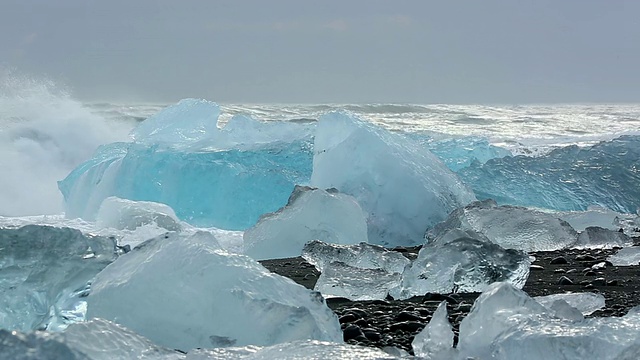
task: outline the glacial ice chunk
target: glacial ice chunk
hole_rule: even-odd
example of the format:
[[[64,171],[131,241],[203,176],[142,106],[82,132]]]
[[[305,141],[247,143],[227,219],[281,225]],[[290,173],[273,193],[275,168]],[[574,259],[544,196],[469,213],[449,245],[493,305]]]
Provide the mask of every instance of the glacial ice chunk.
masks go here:
[[[617,253],[608,257],[607,260],[611,262],[615,266],[635,266],[640,265],[640,247],[629,247],[620,249]]]
[[[145,120],[141,123],[131,132],[131,136],[138,142],[149,144],[153,144],[166,143],[175,145],[180,144],[186,144],[199,141],[217,132],[217,120],[220,113],[220,109],[218,105],[209,101],[197,99],[184,99],[179,102],[166,108]]]
[[[4,329],[0,329],[0,348],[2,352],[0,356],[4,359],[35,360],[50,359],[81,360],[93,360],[84,354],[68,346],[65,342],[62,334],[41,331],[29,333],[24,333],[16,331],[11,331]]]
[[[469,230],[479,233],[491,241],[505,248],[522,250],[527,252],[540,251],[549,251],[566,248],[574,245],[577,240],[578,235],[574,229],[567,223],[550,214],[526,208],[505,205],[499,206],[492,200],[485,200],[470,204],[451,213],[447,219],[427,232],[426,237],[429,242],[439,242],[439,239],[452,229]]]
[[[582,232],[588,227],[595,226],[611,230],[619,230],[620,227],[618,223],[619,219],[629,219],[632,217],[628,214],[624,214],[617,212],[598,206],[590,206],[584,211],[574,211],[558,212],[554,214],[559,218],[567,222],[577,231]]]
[[[367,229],[365,215],[355,199],[348,195],[339,193],[335,191],[296,186],[290,197],[287,205],[274,213],[263,215],[256,225],[245,231],[243,238],[245,242],[245,254],[259,260],[292,257],[300,256],[305,243],[312,240],[319,240],[330,243],[343,244],[355,244],[367,241]]]
[[[381,246],[364,243],[353,245],[342,245],[326,243],[318,240],[307,242],[304,247],[302,253],[302,257],[317,268],[322,273],[331,262],[340,262],[349,266],[365,269],[381,269],[390,273],[402,273],[406,266],[410,264],[410,260],[398,252],[388,250]]]
[[[381,300],[385,299],[389,293],[389,290],[400,285],[402,277],[401,273],[393,272],[389,272],[380,268],[361,268],[347,265],[341,262],[333,262],[325,264],[323,270],[316,283],[314,290],[319,291],[325,298],[334,297],[342,297],[354,301]]]
[[[498,245],[467,237],[463,237],[444,244],[426,245],[421,249],[416,260],[404,271],[401,287],[392,290],[390,294],[395,298],[405,299],[413,296],[427,293],[480,292],[486,289],[491,283],[506,281],[518,288],[522,288],[526,282],[529,274],[530,260],[528,254],[521,251],[510,249],[504,249]]]
[[[624,247],[633,245],[633,240],[628,236],[621,232],[593,226],[587,228],[578,236],[578,240],[574,247],[576,248],[599,249],[610,249],[616,247]]]
[[[162,346],[184,350],[200,347],[205,348],[249,345],[268,345],[302,339],[341,341],[342,335],[337,318],[326,305],[320,294],[308,290],[288,279],[272,273],[247,256],[230,254],[221,249],[215,238],[210,233],[199,233],[189,236],[171,233],[141,244],[106,268],[95,278],[88,301],[88,318],[102,317],[122,325]]]
[[[36,329],[61,330],[70,323],[83,320],[86,312],[86,302],[84,298],[89,291],[89,283],[91,279],[117,257],[115,240],[111,238],[83,235],[79,230],[33,225],[28,225],[17,229],[0,229],[0,297],[0,328],[27,332]]]
[[[447,313],[447,302],[443,301],[439,305],[432,317],[431,321],[417,334],[412,342],[412,346],[415,356],[429,360],[452,358],[453,356],[454,333],[451,325],[448,320]]]
[[[640,135],[625,135],[609,141],[604,141],[590,147],[566,146],[539,157],[519,156],[510,156],[491,159],[484,164],[474,163],[458,172],[459,177],[472,187],[479,199],[494,198],[498,203],[565,211],[585,210],[593,204],[622,213],[634,213],[640,202],[640,171],[638,171],[638,159],[640,159]]]
[[[134,201],[113,197],[109,197],[102,202],[96,218],[96,224],[100,227],[108,227],[120,230],[133,230],[145,225],[154,224],[169,231],[181,231],[181,225],[174,212],[169,206],[159,203],[144,201]]]
[[[321,116],[318,123],[314,146],[313,172],[310,185],[321,188],[336,188],[341,192],[354,196],[368,215],[368,237],[370,243],[388,246],[420,244],[425,230],[443,220],[454,209],[475,200],[473,193],[435,156],[415,141],[379,128],[342,111]]]
[[[571,306],[579,310],[585,316],[590,314],[605,307],[605,299],[603,295],[589,292],[582,293],[573,293],[553,294],[551,295],[534,297],[534,299],[542,305],[548,308],[557,300],[563,300]]]
[[[484,138],[466,136],[462,137],[443,137],[443,135],[432,134],[430,137],[423,134],[412,133],[407,135],[417,140],[435,155],[441,159],[444,164],[451,170],[456,172],[466,167],[475,162],[485,164],[489,159],[511,156],[511,152],[506,149],[492,145]]]

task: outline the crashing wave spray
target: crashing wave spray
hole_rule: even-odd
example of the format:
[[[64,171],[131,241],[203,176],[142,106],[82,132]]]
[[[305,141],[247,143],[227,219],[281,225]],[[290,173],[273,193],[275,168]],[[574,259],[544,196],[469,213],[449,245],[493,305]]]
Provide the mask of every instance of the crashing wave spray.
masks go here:
[[[56,181],[62,179],[78,164],[91,156],[99,145],[125,139],[132,125],[118,122],[108,122],[103,118],[93,113],[78,101],[73,99],[66,90],[57,86],[51,80],[37,79],[0,68],[0,172],[0,215],[15,216],[38,214],[54,214],[62,212],[62,197],[57,188]]]

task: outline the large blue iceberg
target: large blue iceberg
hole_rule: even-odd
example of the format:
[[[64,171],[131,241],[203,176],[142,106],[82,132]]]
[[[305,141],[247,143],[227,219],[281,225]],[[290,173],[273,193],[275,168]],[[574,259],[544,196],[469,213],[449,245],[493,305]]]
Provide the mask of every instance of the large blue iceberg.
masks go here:
[[[558,210],[585,210],[592,205],[597,205],[623,213],[635,213],[640,203],[640,136],[631,136],[627,135],[610,141],[602,142],[590,147],[581,148],[576,146],[571,146],[555,150],[546,155],[539,157],[516,156],[491,159],[483,165],[477,162],[459,171],[459,176],[472,187],[479,199],[491,198],[502,204],[509,204]]]
[[[168,108],[143,122],[133,133],[136,142],[110,144],[100,148],[93,158],[80,165],[58,184],[65,200],[66,217],[94,220],[102,201],[111,196],[127,199],[159,202],[171,206],[179,218],[198,226],[211,226],[234,230],[244,229],[254,224],[262,213],[272,212],[285,205],[295,185],[308,183],[312,170],[311,133],[308,125],[291,123],[263,123],[244,117],[233,118],[227,125],[228,129],[219,129],[215,126],[220,109],[216,104],[201,100],[188,99]]]

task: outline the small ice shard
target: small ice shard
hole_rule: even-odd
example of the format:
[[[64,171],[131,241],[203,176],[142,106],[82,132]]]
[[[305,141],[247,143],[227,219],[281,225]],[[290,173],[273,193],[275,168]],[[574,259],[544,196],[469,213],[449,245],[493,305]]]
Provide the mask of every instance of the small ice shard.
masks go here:
[[[345,245],[331,244],[316,240],[306,243],[302,252],[302,257],[317,268],[322,273],[326,266],[333,262],[340,262],[352,267],[367,269],[381,269],[390,273],[402,273],[406,266],[410,264],[410,260],[398,252],[388,250],[381,246],[364,243],[353,245]]]
[[[84,354],[93,360],[140,359],[176,360],[184,358],[184,354],[179,352],[158,346],[146,338],[137,334],[132,331],[112,322],[102,319],[95,318],[87,322],[72,324],[62,333],[67,346]]]
[[[192,143],[203,139],[218,131],[217,124],[217,120],[220,113],[220,109],[218,105],[209,101],[197,99],[184,99],[179,102],[164,109],[160,112],[148,118],[138,125],[131,133],[136,142],[142,142],[148,144],[156,144],[160,143],[177,144]]]
[[[551,295],[534,297],[534,299],[542,305],[548,308],[557,300],[563,300],[571,306],[579,310],[585,316],[590,314],[605,307],[605,299],[603,295],[589,292],[583,293],[575,293],[553,294]]]
[[[342,297],[354,301],[381,300],[386,298],[390,289],[397,287],[401,281],[401,274],[396,272],[388,272],[382,269],[361,268],[355,267],[339,262],[332,262],[325,265],[321,274],[315,286],[314,290],[319,291],[325,298],[332,297]]]
[[[172,209],[167,205],[155,202],[141,201],[134,201],[112,197],[108,197],[102,203],[98,211],[96,218],[96,225],[103,228],[109,227],[120,230],[133,230],[145,225],[154,224],[168,231],[180,231],[181,227],[180,222]]]
[[[367,241],[367,228],[365,214],[353,197],[331,190],[324,190],[300,186],[296,186],[291,195],[286,206],[274,213],[263,215],[255,226],[245,231],[243,238],[245,242],[245,254],[259,260],[292,257],[300,256],[302,249],[307,242],[315,239],[330,243],[341,244],[355,244]]]
[[[640,247],[628,247],[621,249],[615,254],[608,257],[607,260],[611,262],[615,266],[635,266],[640,265]]]
[[[555,316],[559,318],[568,320],[573,321],[580,321],[584,320],[584,315],[577,309],[568,304],[565,300],[559,299],[552,302],[548,307],[549,309],[553,311]]]
[[[414,140],[386,131],[345,112],[335,112],[321,116],[318,122],[314,146],[313,172],[310,185],[321,188],[335,188],[344,193],[354,196],[367,214],[368,238],[370,243],[388,246],[420,244],[425,230],[446,218],[452,210],[475,200],[473,193],[434,155]]]
[[[463,354],[479,358],[491,358],[491,346],[495,339],[501,334],[510,330],[515,324],[536,316],[549,314],[549,310],[541,305],[522,291],[505,282],[490,284],[485,291],[477,298],[470,312],[460,323],[459,340],[457,347]]]
[[[34,225],[28,225],[17,229],[0,229],[0,328],[24,331],[39,329],[61,330],[70,323],[83,320],[86,312],[85,297],[89,291],[89,281],[117,257],[115,239],[84,234],[74,229]]]
[[[542,212],[521,207],[509,206],[499,206],[491,199],[476,202],[452,212],[447,219],[427,232],[426,237],[429,242],[436,242],[452,229],[459,229],[465,231],[473,231],[481,234],[493,242],[507,249],[516,249],[529,252],[536,251],[549,251],[571,247],[576,241],[579,234],[567,223],[557,218],[552,214]]]
[[[0,348],[1,352],[0,357],[4,359],[34,360],[51,359],[80,360],[95,360],[74,349],[64,342],[64,338],[61,334],[41,331],[29,333],[24,333],[17,331],[11,331],[4,329],[0,329]]]
[[[495,282],[507,281],[517,288],[523,287],[529,274],[530,262],[529,255],[521,251],[510,249],[504,249],[498,245],[466,237],[463,237],[443,244],[426,245],[420,251],[417,259],[405,271],[402,278],[402,285],[398,288],[394,289],[389,293],[395,298],[404,299],[429,292],[438,293],[465,292],[481,292],[491,284]]]
[[[144,242],[103,270],[94,280],[88,302],[88,318],[100,317],[116,322],[162,346],[184,350],[224,345],[268,345],[301,339],[340,341],[342,336],[337,318],[326,305],[319,293],[308,290],[288,279],[272,273],[247,256],[231,254],[221,249],[213,234],[200,232],[189,236],[172,233]]]
[[[610,249],[616,247],[624,247],[633,245],[633,239],[621,232],[607,229],[600,227],[592,226],[587,228],[579,235],[577,243],[573,246],[576,248],[599,249]]]
[[[592,226],[596,226],[611,230],[617,230],[620,228],[617,223],[621,219],[627,219],[630,215],[617,212],[598,206],[589,206],[586,211],[574,211],[560,212],[554,213],[557,217],[567,222],[577,231],[582,232],[588,227]]]
[[[447,302],[443,301],[439,305],[432,318],[425,328],[416,335],[412,343],[412,348],[414,352],[415,356],[429,360],[452,358],[453,354],[454,334],[452,327],[448,320],[447,313]]]

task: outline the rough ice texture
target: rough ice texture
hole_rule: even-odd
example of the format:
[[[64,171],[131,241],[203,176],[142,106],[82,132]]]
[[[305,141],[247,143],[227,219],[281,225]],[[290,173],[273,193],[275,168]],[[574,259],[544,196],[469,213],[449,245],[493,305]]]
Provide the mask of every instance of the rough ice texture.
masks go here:
[[[30,333],[14,332],[4,329],[0,329],[0,355],[1,359],[30,360],[57,359],[74,360],[93,360],[84,354],[72,348],[65,343],[64,338],[61,334],[41,331]]]
[[[287,360],[324,360],[328,359],[343,360],[374,360],[397,359],[397,358],[378,349],[367,347],[313,340],[297,341],[261,348],[256,347],[203,350],[198,350],[190,352],[186,355],[186,360],[272,360],[276,359]]]
[[[88,301],[88,318],[99,317],[114,321],[150,339],[159,345],[182,350],[237,345],[268,345],[301,339],[340,341],[342,336],[337,318],[326,305],[319,293],[310,291],[288,279],[272,273],[247,256],[230,254],[222,250],[213,236],[207,233],[198,233],[191,236],[171,234],[145,242],[120,258],[96,277]]]
[[[256,225],[245,231],[243,238],[245,242],[245,254],[259,260],[292,257],[300,256],[305,243],[312,240],[320,240],[324,242],[340,244],[355,244],[367,241],[367,228],[365,214],[353,197],[330,190],[328,191],[306,187],[296,186],[286,206],[274,213],[262,216]]]
[[[633,240],[628,236],[621,232],[607,229],[599,227],[591,226],[582,231],[579,236],[577,243],[573,246],[576,248],[601,249],[610,249],[616,247],[624,247],[633,245]]]
[[[523,288],[529,274],[530,260],[527,253],[511,249],[504,249],[495,244],[467,237],[463,237],[443,244],[427,245],[421,249],[416,260],[407,268],[403,274],[401,286],[389,292],[393,297],[404,299],[429,292],[436,293],[467,292],[481,292],[492,283],[506,281],[518,288]]]
[[[67,346],[88,356],[93,360],[142,359],[175,360],[184,358],[184,354],[176,351],[160,347],[155,344],[148,339],[135,333],[130,330],[112,322],[102,319],[93,319],[89,321],[70,325],[62,334]]]
[[[181,227],[180,222],[177,218],[174,211],[169,206],[159,203],[144,201],[134,201],[112,197],[108,197],[102,203],[98,211],[96,218],[96,224],[100,227],[108,227],[120,230],[134,230],[142,226],[153,224],[170,231],[180,231]]]
[[[607,260],[611,262],[615,266],[635,266],[640,265],[640,247],[629,247],[627,248],[620,249],[617,253],[613,255],[608,257]]]
[[[549,308],[554,301],[560,300],[564,300],[571,306],[579,310],[584,315],[588,315],[605,307],[605,299],[603,295],[589,292],[583,293],[573,293],[555,294],[544,296],[535,297],[534,299],[542,305]]]
[[[439,305],[427,326],[417,334],[412,342],[412,348],[416,356],[430,360],[438,360],[452,357],[452,351],[454,340],[454,333],[451,325],[448,320],[447,313],[447,302],[443,301]]]
[[[322,273],[331,262],[340,262],[353,267],[368,269],[381,269],[390,273],[402,273],[406,266],[410,264],[410,260],[398,252],[388,250],[381,246],[364,243],[353,245],[345,245],[331,244],[316,240],[306,243],[302,252],[302,257],[317,268]]]
[[[24,331],[39,329],[61,330],[70,322],[83,320],[86,309],[84,297],[89,291],[89,281],[117,257],[115,239],[95,236],[83,235],[79,230],[33,225],[28,225],[17,229],[0,229],[0,328]]]
[[[492,242],[509,249],[517,249],[529,252],[536,251],[549,251],[571,247],[577,242],[578,233],[567,223],[550,214],[526,208],[510,206],[498,206],[492,199],[476,202],[452,212],[446,221],[439,224],[427,232],[426,237],[429,243],[437,242],[452,229],[459,229],[465,231],[472,231],[481,234]]]
[[[320,188],[335,188],[344,193],[354,196],[368,215],[368,242],[387,246],[420,244],[425,230],[446,218],[447,214],[456,208],[475,200],[473,193],[435,156],[415,141],[387,131],[360,120],[348,113],[341,112],[324,115],[319,119],[314,146],[313,171],[310,184]]]
[[[587,147],[569,146],[554,150],[548,154],[538,157],[519,156],[491,159],[484,164],[474,163],[458,172],[459,176],[473,188],[479,199],[493,198],[499,203],[566,211],[571,210],[585,210],[592,205],[598,205],[622,213],[634,213],[640,202],[640,189],[637,185],[640,181],[640,136],[622,136],[615,139]]]
[[[390,289],[394,288],[400,285],[402,274],[395,272],[389,272],[380,268],[375,269],[354,267],[340,262],[332,262],[325,265],[323,271],[316,283],[314,290],[319,291],[325,298],[334,297],[342,297],[353,301],[382,300],[386,298]]]

